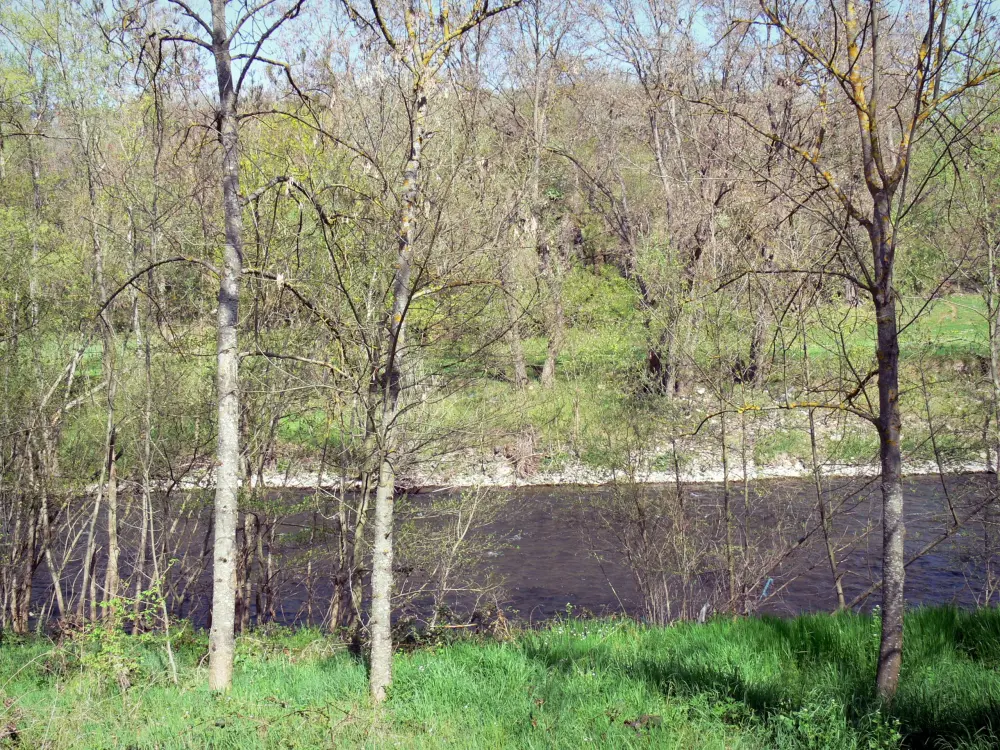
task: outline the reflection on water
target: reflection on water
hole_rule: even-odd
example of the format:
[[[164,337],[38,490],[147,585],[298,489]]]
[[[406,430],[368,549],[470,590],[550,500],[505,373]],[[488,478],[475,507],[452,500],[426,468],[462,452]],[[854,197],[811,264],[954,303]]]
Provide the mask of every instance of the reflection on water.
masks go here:
[[[595,612],[622,611],[637,615],[642,608],[631,574],[612,544],[589,536],[579,518],[579,496],[607,493],[607,488],[564,487],[518,488],[518,511],[509,527],[523,534],[520,543],[500,556],[497,567],[507,577],[510,602],[524,617],[545,618],[565,610],[567,605]],[[974,606],[981,589],[983,530],[978,519],[906,568],[906,599],[910,606],[950,604]],[[843,553],[844,586],[847,602],[870,587],[880,576],[881,532],[877,524],[882,507],[878,483],[870,479],[830,479],[826,491],[828,504],[844,506],[834,521],[838,540],[855,540],[853,547]],[[794,553],[773,574],[769,590],[781,592],[764,600],[761,610],[779,614],[833,610],[837,604],[831,573],[821,554],[819,535]],[[904,481],[908,558],[947,531],[953,520],[939,477],[912,477]],[[767,491],[792,498],[792,504],[806,524],[815,524],[813,505],[815,496],[811,480],[775,480],[767,483]],[[987,475],[966,475],[947,477],[948,493],[958,512],[978,506],[986,495]],[[685,494],[689,501],[701,504],[706,514],[717,513],[722,495],[721,485],[701,485]],[[857,539],[857,535],[872,521],[874,531]],[[868,608],[880,602],[877,594],[867,599]]]
[[[490,528],[506,545],[486,556],[486,564],[505,579],[505,606],[510,614],[533,622],[571,609],[576,612],[641,614],[642,607],[632,575],[618,548],[588,520],[587,509],[607,500],[609,488],[574,486],[514,488],[503,519]],[[781,614],[832,610],[837,602],[820,534],[806,535],[816,523],[815,496],[811,480],[776,480],[757,484],[760,505],[770,508],[764,522],[782,524],[790,544],[806,537],[755,592],[763,611]],[[303,623],[308,605],[320,620],[332,594],[332,552],[338,542],[328,523],[325,534],[305,531],[320,517],[301,515],[284,519],[264,541],[262,551],[272,559],[273,617],[288,624]],[[951,603],[974,607],[982,587],[983,528],[978,518],[907,567],[906,598],[911,606]],[[836,542],[845,546],[841,556],[845,594],[848,602],[878,579],[881,535],[878,525],[881,503],[877,481],[858,479],[827,479],[827,503],[842,510],[834,522]],[[905,480],[908,557],[941,536],[953,522],[948,497],[960,519],[984,501],[991,478],[984,475],[948,476],[946,497],[939,477],[916,477]],[[174,613],[205,625],[210,600],[211,568],[199,572],[183,600],[171,602]],[[684,499],[706,518],[718,517],[723,489],[715,484],[686,487]],[[206,523],[199,524],[180,545],[196,551],[195,559],[207,548]],[[52,587],[43,565],[36,574],[34,602],[50,600]],[[303,497],[302,490],[275,493],[275,505],[289,507]],[[78,579],[79,565],[66,567],[63,578],[66,587]],[[127,571],[136,554],[125,546],[122,565]],[[874,606],[880,600],[877,594],[868,598],[863,606]],[[210,511],[207,497],[200,516],[206,521]]]

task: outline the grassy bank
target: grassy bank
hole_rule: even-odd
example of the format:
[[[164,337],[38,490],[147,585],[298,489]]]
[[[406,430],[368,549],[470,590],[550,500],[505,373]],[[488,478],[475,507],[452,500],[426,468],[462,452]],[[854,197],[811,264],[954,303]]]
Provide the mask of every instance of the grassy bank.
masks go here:
[[[376,715],[366,701],[366,669],[337,643],[311,631],[258,633],[241,637],[234,692],[219,698],[206,691],[204,636],[185,632],[172,639],[179,684],[174,686],[163,641],[115,635],[77,637],[58,646],[48,642],[6,640],[0,649],[0,745],[47,748],[270,748],[363,747],[547,748],[551,747],[784,748],[998,747],[1000,732],[1000,613],[935,609],[911,613],[906,626],[906,655],[898,700],[888,709],[879,709],[872,692],[878,623],[867,616],[807,616],[792,620],[766,619],[726,620],[664,629],[646,628],[629,622],[566,620],[504,642],[465,640],[421,648],[396,657],[396,680],[385,712]]]
[[[811,466],[808,412],[803,407],[782,408],[803,399],[803,357],[797,322],[781,334],[771,331],[761,380],[751,385],[733,383],[730,368],[748,348],[744,327],[723,330],[720,346],[699,328],[692,350],[682,358],[684,387],[679,397],[652,396],[645,387],[648,331],[619,279],[604,279],[596,288],[586,273],[577,282],[552,388],[542,387],[539,376],[549,347],[546,338],[533,334],[523,341],[530,377],[527,389],[511,384],[509,348],[501,342],[480,359],[456,365],[456,355],[426,362],[429,370],[454,368],[469,379],[449,398],[433,398],[412,418],[429,440],[414,457],[437,484],[472,474],[498,456],[530,455],[518,470],[525,474],[621,469],[627,455],[656,471],[673,470],[676,451],[682,471],[721,466],[720,419],[709,417],[724,408],[754,407],[744,415],[746,433],[730,430],[730,448],[738,451],[745,436],[749,456],[758,467]],[[903,411],[903,450],[905,461],[940,462],[950,469],[983,459],[987,446],[983,401],[988,398],[986,308],[977,296],[956,294],[933,302],[903,334],[900,399]],[[181,328],[170,343],[154,337],[155,378],[153,476],[170,480],[192,467],[196,473],[209,465],[213,442],[214,334],[210,328]],[[344,423],[353,413],[322,387],[287,390],[282,369],[263,359],[247,358],[243,372],[248,384],[246,408],[262,426],[276,420],[273,473],[310,472],[323,456],[356,455],[358,438]],[[812,383],[823,383],[821,401],[837,402],[836,392],[849,392],[874,363],[874,318],[867,306],[851,308],[834,305],[816,310],[807,322]],[[93,398],[67,414],[59,447],[63,482],[84,489],[100,474],[105,448],[106,402]],[[826,464],[875,465],[878,437],[870,424],[845,412],[822,409],[815,413],[819,459]],[[124,447],[117,472],[140,476],[141,421],[138,417],[147,385],[132,340],[122,342],[118,412],[126,415],[117,437]],[[71,356],[68,339],[47,341],[41,358],[55,377]],[[101,345],[92,344],[80,364],[81,378],[101,379]],[[921,301],[907,298],[905,323]],[[311,370],[302,381],[320,383]],[[502,470],[514,463],[501,457]],[[266,449],[251,440],[253,452]]]

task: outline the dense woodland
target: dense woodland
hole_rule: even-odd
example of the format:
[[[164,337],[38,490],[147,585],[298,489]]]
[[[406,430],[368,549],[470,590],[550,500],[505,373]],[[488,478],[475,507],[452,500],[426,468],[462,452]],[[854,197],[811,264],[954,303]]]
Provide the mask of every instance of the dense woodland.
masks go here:
[[[371,694],[379,701],[389,686],[394,614],[420,596],[440,612],[451,594],[495,591],[472,572],[490,540],[480,529],[506,510],[497,490],[471,489],[422,510],[443,522],[425,530],[404,490],[503,465],[513,479],[591,468],[614,481],[613,499],[585,514],[613,535],[635,574],[649,621],[696,617],[707,599],[692,583],[714,570],[713,611],[749,613],[772,569],[806,538],[830,570],[831,591],[845,608],[839,560],[848,546],[870,535],[883,552],[882,576],[865,595],[882,600],[878,691],[891,698],[903,658],[905,472],[908,461],[940,471],[947,499],[939,542],[977,523],[985,605],[995,600],[995,485],[960,498],[947,494],[948,471],[1000,463],[1000,62],[993,2],[558,0],[422,2],[305,0],[96,2],[13,0],[0,11],[0,628],[17,633],[100,621],[131,630],[162,629],[191,613],[201,581],[212,580],[210,685],[230,686],[235,632],[278,617],[282,580],[305,588],[302,621],[353,637],[371,649]],[[877,469],[881,514],[848,538],[824,483],[837,467],[867,465]],[[795,463],[816,487],[807,515],[783,514],[754,489],[754,468]],[[724,482],[723,503],[709,514],[685,501],[684,477],[707,466]],[[653,474],[673,478],[653,491],[643,482]]]

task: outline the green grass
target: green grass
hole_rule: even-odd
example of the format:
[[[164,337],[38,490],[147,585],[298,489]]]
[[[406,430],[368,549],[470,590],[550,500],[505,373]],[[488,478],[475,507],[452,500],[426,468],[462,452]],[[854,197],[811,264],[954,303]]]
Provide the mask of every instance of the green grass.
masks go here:
[[[650,450],[655,468],[670,470],[674,463],[656,459],[674,437],[690,435],[705,416],[719,409],[712,380],[729,381],[732,358],[747,351],[748,330],[735,324],[721,332],[725,359],[720,363],[708,328],[699,326],[693,337],[699,367],[686,370],[707,382],[689,382],[682,400],[651,396],[644,389],[647,332],[613,280],[594,280],[582,275],[574,283],[564,346],[558,360],[556,385],[547,390],[537,381],[546,352],[546,339],[534,335],[523,342],[532,382],[523,392],[504,380],[510,365],[505,345],[498,343],[493,364],[481,374],[469,363],[469,386],[452,397],[429,405],[418,417],[428,435],[458,435],[489,457],[494,447],[520,441],[530,431],[534,436],[539,468],[552,472],[576,463],[603,468],[614,465],[631,425],[643,424],[642,448]],[[921,378],[926,375],[940,454],[952,463],[975,460],[983,453],[985,321],[983,300],[973,295],[952,295],[935,301],[903,335],[900,396],[904,414],[904,448],[909,459],[933,460],[925,419]],[[170,382],[155,382],[154,435],[163,444],[162,455],[186,455],[195,436],[211,440],[214,359],[210,331],[194,329],[182,333],[183,345],[158,343],[156,372],[171,372]],[[848,385],[874,365],[874,327],[870,304],[854,308],[830,305],[813,314],[809,331],[811,380],[834,393],[842,380]],[[316,463],[326,447],[329,457],[356,446],[351,435],[339,432],[337,408],[326,393],[302,393],[289,399],[277,429],[279,468]],[[106,423],[105,400],[96,396],[68,414],[61,429],[60,455],[65,475],[85,485],[99,475]],[[754,426],[753,457],[759,466],[795,459],[810,463],[809,441],[802,419],[787,425],[766,414]],[[789,350],[767,371],[766,381],[731,394],[732,403],[753,402],[766,407],[783,401],[786,388],[801,382],[802,357],[796,324],[790,322],[784,338]],[[135,411],[142,402],[145,384],[131,338],[118,357],[124,373],[119,384],[120,442],[126,446],[120,471],[133,461],[140,422]],[[820,435],[820,459],[866,463],[877,451],[873,432],[858,419],[843,441],[827,431]],[[78,389],[101,378],[101,347],[91,344],[78,371]],[[40,352],[54,378],[68,355],[67,340],[46,338]],[[687,447],[694,453],[715,450],[718,442],[711,428],[701,430]],[[249,358],[244,372],[250,394],[262,363]],[[430,444],[429,455],[454,447],[452,437]],[[843,366],[840,331],[855,372]],[[906,299],[902,321],[915,312],[919,301]],[[181,350],[206,355],[193,357],[176,353]]]
[[[923,309],[918,319],[902,331],[900,338],[901,358],[908,359],[930,355],[941,358],[960,358],[972,355],[986,355],[988,339],[985,302],[978,295],[956,294],[936,300]],[[810,357],[821,359],[840,356],[839,332],[843,333],[843,343],[852,356],[868,353],[874,358],[875,326],[874,312],[870,304],[854,308],[831,306],[817,310],[810,325]],[[900,325],[905,326],[920,311],[923,299],[905,300],[900,316]],[[800,349],[796,348],[790,355],[795,359],[801,355]]]
[[[879,707],[872,690],[879,624],[870,617],[854,615],[714,620],[707,625],[685,624],[670,628],[648,628],[629,621],[564,620],[505,642],[461,640],[396,655],[395,680],[387,706],[379,713],[367,702],[365,666],[335,642],[314,631],[258,633],[240,638],[234,688],[227,696],[213,696],[206,687],[204,635],[187,632],[175,641],[181,684],[173,686],[161,641],[117,636],[81,639],[58,647],[43,641],[5,642],[0,651],[0,726],[16,729],[21,747],[72,748],[307,748],[321,747],[492,748],[784,748],[997,747],[1000,738],[1000,614],[994,610],[971,613],[947,609],[913,611],[907,618],[904,666],[897,698],[888,709]],[[124,666],[132,670],[132,686],[123,692],[113,676]]]
[[[763,431],[757,438],[753,445],[755,462],[760,465],[766,465],[784,457],[802,458],[810,455],[810,445],[808,432],[803,428],[796,429],[786,428]]]

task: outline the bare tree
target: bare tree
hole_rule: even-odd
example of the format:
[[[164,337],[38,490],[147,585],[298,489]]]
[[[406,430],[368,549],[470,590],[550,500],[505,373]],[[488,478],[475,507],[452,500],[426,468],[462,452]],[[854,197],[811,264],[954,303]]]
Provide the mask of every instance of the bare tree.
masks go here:
[[[239,506],[240,464],[239,348],[238,339],[240,284],[243,273],[243,223],[240,189],[239,95],[253,64],[258,62],[288,70],[286,65],[269,57],[263,49],[284,23],[297,16],[306,0],[291,0],[283,5],[273,0],[250,6],[242,5],[232,19],[226,17],[231,0],[211,0],[209,16],[203,16],[182,0],[166,0],[178,10],[178,21],[193,27],[190,33],[181,28],[164,30],[159,36],[160,41],[191,44],[210,53],[214,61],[218,93],[215,126],[221,151],[220,180],[225,227],[217,313],[217,432],[212,623],[210,642],[209,686],[214,690],[226,691],[231,687],[234,650],[236,582],[236,536]],[[233,47],[248,49],[234,55]],[[234,70],[234,59],[240,63]]]
[[[791,109],[767,119],[749,115],[738,107],[703,101],[716,110],[728,112],[777,147],[800,172],[799,203],[812,201],[805,191],[821,194],[830,227],[844,227],[845,221],[862,227],[868,243],[867,255],[844,230],[834,250],[806,271],[840,275],[870,296],[876,318],[876,366],[836,408],[845,408],[870,421],[878,432],[880,448],[883,544],[882,626],[877,679],[878,693],[888,701],[895,693],[902,659],[905,561],[899,389],[899,352],[900,312],[894,275],[901,226],[935,170],[914,174],[913,163],[918,145],[928,131],[950,140],[961,138],[966,125],[953,126],[947,115],[960,99],[997,75],[995,37],[984,30],[992,23],[987,3],[975,3],[966,14],[949,13],[948,4],[931,1],[923,13],[907,6],[906,13],[881,2],[832,1],[818,7],[805,4],[778,5],[762,0],[758,17],[747,26],[747,37],[769,52],[773,33],[793,76],[778,82],[798,89],[797,99],[813,112],[808,118]],[[867,398],[866,389],[871,378],[877,383],[877,406],[869,412],[854,405],[856,398]],[[836,126],[853,122],[853,137]],[[838,137],[847,138],[837,150],[829,144]],[[763,75],[774,75],[765,65]]]
[[[462,37],[482,25],[489,19],[517,5],[520,0],[513,0],[491,8],[488,3],[476,0],[466,5],[453,5],[445,2],[423,6],[408,4],[400,8],[373,1],[367,13],[345,0],[345,5],[351,17],[359,26],[381,38],[406,71],[409,81],[404,93],[409,124],[409,156],[400,177],[402,181],[397,233],[398,245],[396,268],[391,288],[389,314],[384,322],[387,338],[384,367],[375,386],[379,394],[379,406],[375,418],[379,468],[373,512],[373,545],[370,692],[376,704],[383,701],[391,681],[391,602],[393,586],[393,501],[395,490],[395,473],[393,462],[392,428],[400,414],[401,398],[407,387],[403,357],[406,318],[412,299],[413,265],[429,101],[438,85],[438,76]]]
[[[724,68],[718,76],[705,76],[702,69],[713,62],[698,42],[694,29],[698,21],[698,10],[683,2],[656,0],[614,0],[599,6],[605,48],[610,60],[626,65],[638,86],[643,145],[652,158],[652,176],[660,197],[650,208],[651,222],[645,244],[662,247],[664,274],[637,256],[630,261],[629,271],[641,289],[650,336],[646,370],[652,390],[672,396],[682,383],[679,374],[687,326],[693,323],[688,301],[697,294],[700,272],[719,217],[733,193],[735,184],[725,159],[720,158],[726,135],[726,126],[692,110],[683,93],[707,87],[725,88],[730,79]],[[644,201],[637,189],[630,201],[634,207]]]

